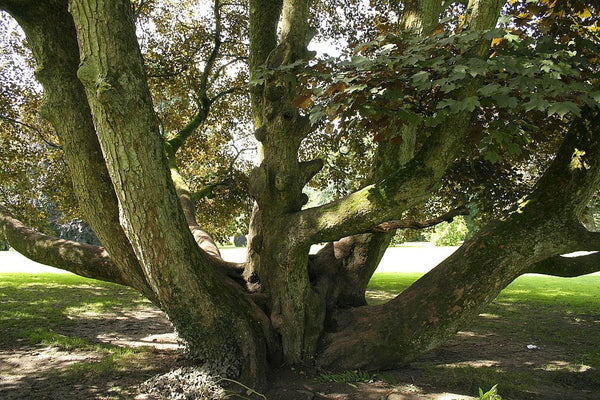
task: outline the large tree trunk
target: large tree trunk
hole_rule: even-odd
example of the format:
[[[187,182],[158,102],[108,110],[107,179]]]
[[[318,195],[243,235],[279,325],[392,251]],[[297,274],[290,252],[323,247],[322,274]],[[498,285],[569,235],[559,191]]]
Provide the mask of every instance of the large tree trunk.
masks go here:
[[[120,273],[114,280],[139,289],[167,313],[183,339],[187,341],[193,355],[205,361],[218,372],[239,375],[252,382],[264,381],[266,375],[267,341],[273,342],[268,319],[242,292],[241,288],[223,275],[210,257],[199,248],[189,228],[171,178],[148,89],[141,55],[138,47],[129,1],[70,1],[67,14],[67,1],[56,0],[47,2],[3,1],[0,6],[13,14],[26,32],[39,66],[37,74],[45,88],[45,112],[57,130],[68,157],[76,187],[85,212],[116,263],[100,261],[110,270],[93,277],[105,278]],[[78,273],[78,264],[62,262],[63,266]],[[1,220],[8,227],[17,226],[9,217]],[[35,238],[40,245],[45,238]],[[272,353],[278,352],[269,345]]]
[[[153,295],[144,278],[140,266],[119,222],[118,204],[98,141],[83,86],[77,77],[79,58],[75,28],[72,18],[68,13],[66,1],[53,1],[43,2],[7,1],[2,4],[20,24],[24,31],[38,66],[35,72],[36,77],[44,87],[44,100],[40,113],[53,124],[65,153],[73,183],[74,190],[82,210],[101,241],[116,262],[120,280],[137,289],[153,300]]]
[[[321,257],[312,258],[309,269],[308,250],[311,244],[339,239],[350,234],[369,232],[373,227],[384,220],[397,218],[406,210],[425,201],[459,150],[465,129],[471,117],[470,112],[459,115],[443,129],[432,134],[417,156],[413,158],[415,127],[405,127],[406,145],[411,149],[396,149],[391,146],[382,146],[377,157],[370,185],[340,201],[308,210],[300,210],[306,199],[301,190],[323,164],[316,160],[302,162],[298,161],[298,147],[312,129],[306,117],[302,117],[293,105],[297,85],[287,82],[283,72],[277,72],[267,76],[264,85],[254,92],[256,137],[262,145],[261,164],[253,171],[251,192],[257,202],[250,229],[249,254],[247,276],[254,274],[260,279],[262,291],[269,297],[268,310],[274,328],[281,337],[284,360],[291,363],[309,362],[315,357],[318,341],[330,316],[325,315],[334,311],[336,306],[364,304],[364,289],[389,241],[384,235],[366,235],[338,242],[336,251],[326,247]],[[273,69],[292,64],[307,57],[308,31],[308,1],[283,0],[282,29],[279,44],[272,49],[274,30],[261,29],[256,33],[272,39],[251,47],[251,67],[264,62],[268,68]],[[494,1],[488,9],[474,7],[470,21],[474,29],[486,29],[494,25],[500,9],[499,2]],[[258,11],[270,2],[251,1],[251,26],[274,27],[271,14]],[[464,91],[466,96],[475,93],[479,86],[476,81]],[[397,166],[398,173],[393,176],[384,176],[383,170]],[[330,264],[338,258],[338,266]],[[348,284],[346,289],[340,288],[343,283]]]
[[[553,271],[568,276],[564,261],[554,257],[568,251],[598,249],[598,235],[587,231],[576,221],[600,180],[600,144],[592,132],[600,123],[596,110],[574,123],[556,159],[532,192],[503,220],[488,225],[449,258],[392,301],[377,307],[365,307],[364,290],[389,240],[389,234],[362,234],[422,203],[439,184],[441,178],[462,147],[472,115],[464,111],[430,133],[416,154],[406,150],[404,160],[395,149],[382,149],[374,165],[384,165],[363,189],[330,204],[302,210],[307,198],[301,190],[322,167],[321,160],[299,161],[298,148],[313,128],[293,105],[296,87],[277,72],[267,78],[265,84],[251,89],[257,137],[262,147],[261,164],[253,171],[251,191],[257,202],[252,220],[246,277],[260,280],[253,294],[229,278],[211,240],[205,251],[185,184],[165,155],[165,144],[159,134],[128,0],[69,0],[52,1],[0,0],[0,7],[12,13],[26,31],[37,61],[46,97],[45,113],[58,131],[67,156],[81,204],[107,249],[55,240],[26,229],[0,206],[0,227],[8,239],[28,255],[81,274],[133,286],[165,310],[194,355],[208,363],[219,373],[240,374],[247,383],[264,383],[268,363],[300,363],[335,368],[387,368],[407,362],[442,343],[486,305],[514,278],[527,271]],[[250,0],[252,74],[261,63],[275,70],[307,57],[309,0]],[[494,27],[502,2],[495,0],[470,1],[469,29],[484,29]],[[427,17],[413,27],[418,30],[432,26],[440,1],[408,2]],[[307,254],[312,243],[335,242],[313,258]],[[474,80],[464,91],[463,96],[475,95],[480,83]],[[399,168],[391,174],[382,175],[391,163]],[[282,11],[281,37],[275,35]],[[584,272],[592,269],[587,258]],[[63,252],[75,250],[68,258]]]

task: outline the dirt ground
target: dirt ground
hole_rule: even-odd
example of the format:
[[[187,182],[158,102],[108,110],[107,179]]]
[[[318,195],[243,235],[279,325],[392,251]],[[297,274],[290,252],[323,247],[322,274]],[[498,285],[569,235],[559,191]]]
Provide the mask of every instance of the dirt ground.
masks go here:
[[[318,383],[314,378],[322,375],[296,368],[283,368],[273,372],[269,389],[263,393],[270,400],[300,400],[321,399],[344,400],[411,400],[434,399],[438,400],[473,399],[465,394],[476,395],[478,389],[453,387],[459,379],[450,384],[443,377],[464,366],[489,369],[491,373],[503,374],[519,372],[528,373],[554,363],[556,367],[548,374],[556,374],[563,383],[547,384],[551,379],[511,397],[503,396],[503,399],[597,399],[600,395],[600,383],[598,371],[587,366],[559,362],[566,357],[573,343],[557,346],[533,345],[493,334],[477,334],[470,332],[460,332],[456,337],[441,348],[404,369],[384,372],[385,380],[368,383]],[[54,399],[58,400],[103,399],[154,399],[138,392],[139,385],[154,375],[187,365],[170,324],[160,311],[148,307],[108,317],[100,315],[84,320],[61,333],[120,346],[151,346],[153,351],[143,352],[135,367],[120,368],[110,364],[107,374],[78,371],[75,367],[83,361],[100,361],[103,355],[94,351],[62,351],[49,347],[32,347],[17,343],[3,343],[0,335],[0,399]],[[233,385],[228,398],[255,398]],[[565,376],[580,379],[584,384],[563,385]]]

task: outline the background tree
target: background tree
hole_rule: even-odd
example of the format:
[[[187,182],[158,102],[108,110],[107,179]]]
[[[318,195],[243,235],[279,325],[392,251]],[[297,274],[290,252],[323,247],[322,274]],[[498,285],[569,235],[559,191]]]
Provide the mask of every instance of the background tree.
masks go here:
[[[233,28],[234,21],[245,22],[241,6],[216,0],[211,4],[214,24],[205,30],[193,24],[207,14],[203,8],[190,8],[189,18],[180,11],[164,21],[146,25],[147,59],[143,58],[134,23],[164,3],[72,0],[0,0],[0,8],[9,12],[23,29],[37,66],[35,73],[45,92],[40,112],[53,125],[64,153],[79,206],[105,247],[61,241],[31,230],[0,206],[0,227],[12,246],[32,258],[82,275],[133,286],[166,312],[193,354],[219,373],[236,375],[255,383],[264,382],[267,368],[285,363],[337,368],[384,368],[402,365],[444,342],[520,274],[533,271],[569,276],[596,271],[595,255],[565,260],[558,255],[578,250],[598,250],[598,236],[579,222],[600,180],[598,128],[598,6],[594,3],[476,0],[460,5],[424,0],[389,4],[397,14],[355,37],[370,40],[334,60],[313,60],[307,46],[314,34],[308,23],[330,6],[299,0],[250,0],[247,28]],[[248,177],[248,190],[254,199],[246,264],[239,265],[223,262],[214,243],[198,222],[211,213],[204,204],[195,208],[193,171],[208,171],[208,152],[228,141],[214,128],[246,126],[244,118],[229,117],[225,108],[209,117],[217,101],[236,92],[240,80],[221,69],[244,55],[236,44],[225,43],[236,34],[249,45],[249,99],[260,161]],[[527,176],[518,190],[491,196],[490,208],[506,205],[453,255],[391,301],[381,306],[365,306],[364,290],[395,228],[407,226],[409,214],[443,198],[445,206],[486,198],[484,188],[502,175],[497,171],[512,171],[514,179]],[[319,146],[302,146],[318,133],[326,150],[332,144],[363,144],[363,172],[331,202],[306,209],[304,189],[325,165]],[[183,34],[170,42],[160,40],[160,31],[175,24]],[[388,4],[376,2],[363,19],[375,18]],[[183,151],[201,125],[204,129],[186,157]],[[317,255],[308,255],[311,244],[328,243]],[[338,153],[328,165],[351,165]],[[348,13],[361,9],[363,3],[348,3]],[[328,129],[325,117],[337,118]],[[214,183],[202,176],[202,186]]]

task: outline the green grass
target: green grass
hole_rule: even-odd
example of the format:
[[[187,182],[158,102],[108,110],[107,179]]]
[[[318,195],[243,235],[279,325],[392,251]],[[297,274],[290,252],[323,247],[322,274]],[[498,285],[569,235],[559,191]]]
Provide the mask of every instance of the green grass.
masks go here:
[[[373,373],[368,371],[358,370],[349,371],[349,370],[339,373],[322,374],[315,378],[314,381],[320,383],[345,383],[355,387],[354,383],[373,383],[379,381],[385,382],[392,385],[396,384],[395,378],[388,374],[382,373]]]
[[[525,365],[518,368],[500,363],[490,367],[474,366],[457,359],[450,363],[453,347],[462,340],[455,340],[444,354],[444,363],[438,360],[420,361],[411,366],[420,378],[446,390],[476,396],[479,388],[488,389],[497,384],[498,392],[503,398],[529,399],[546,398],[539,393],[565,393],[582,388],[595,394],[600,390],[600,275],[566,279],[531,275],[517,279],[477,318],[465,328],[473,337],[472,361],[479,359],[485,347],[485,337],[502,338],[509,352],[506,357],[513,358],[514,343],[525,345],[531,343],[556,352],[556,356],[537,366]],[[86,339],[72,334],[74,325],[96,313],[118,317],[124,312],[150,303],[133,290],[117,285],[66,274],[0,274],[0,347],[5,350],[41,345],[68,351],[89,351],[97,355],[94,359],[75,363],[55,373],[56,378],[66,382],[76,382],[81,379],[97,376],[118,375],[123,371],[140,368],[153,357],[150,349],[129,349]],[[382,273],[374,275],[368,288],[368,299],[371,304],[381,303],[395,296],[419,278],[421,274]],[[381,379],[380,375],[359,371],[320,376],[324,381],[352,383]],[[477,344],[480,337],[483,345]]]
[[[31,344],[41,343],[42,338],[38,334],[43,330],[57,332],[76,323],[76,317],[86,312],[95,313],[111,313],[118,314],[144,304],[149,303],[136,292],[119,285],[84,278],[69,274],[36,274],[2,273],[0,277],[0,325],[2,333],[0,337],[0,345],[4,347],[17,345],[25,339]]]
[[[517,279],[510,285],[470,324],[463,329],[471,334],[473,345],[471,360],[456,359],[453,363],[420,362],[414,365],[428,380],[452,390],[476,396],[479,388],[490,388],[498,383],[498,391],[503,398],[518,399],[558,398],[572,390],[593,393],[579,398],[594,398],[600,390],[600,276],[586,276],[569,279],[535,275],[526,275]],[[379,304],[395,296],[419,278],[420,274],[385,273],[373,275],[366,298],[370,304]],[[493,366],[479,366],[469,365],[468,361],[476,361],[488,353],[488,343],[505,346],[508,358],[524,357],[521,366],[509,365],[501,359]],[[452,349],[461,344],[461,339],[455,339],[445,354],[442,346],[441,354],[452,360]],[[538,366],[534,357],[545,351],[548,361]],[[527,353],[526,344],[534,344],[542,348],[536,353]],[[502,339],[494,341],[486,341],[489,337]],[[573,398],[567,395],[561,398]]]
[[[158,371],[165,366],[160,365],[160,359],[153,348],[145,347],[123,347],[77,336],[75,326],[82,321],[88,321],[100,314],[116,318],[139,307],[147,307],[150,303],[134,290],[118,285],[84,278],[69,274],[36,274],[0,273],[0,347],[1,351],[24,350],[41,346],[69,352],[83,352],[90,355],[87,359],[70,363],[38,374],[36,379],[52,381],[59,386],[64,385],[89,386],[91,392],[83,392],[80,398],[94,398],[93,389],[103,385],[108,385],[105,391],[111,395],[102,398],[118,399],[132,398],[136,386],[120,388],[116,383],[133,374],[140,374],[144,371]]]
[[[84,278],[69,274],[36,274],[2,273],[0,277],[0,347],[8,349],[34,345],[50,346],[62,351],[88,351],[100,354],[102,359],[87,364],[112,362],[148,350],[147,348],[136,349],[126,348],[98,342],[93,343],[84,338],[61,333],[74,326],[80,318],[86,318],[86,314],[104,313],[117,316],[123,312],[150,303],[133,290],[114,284]]]

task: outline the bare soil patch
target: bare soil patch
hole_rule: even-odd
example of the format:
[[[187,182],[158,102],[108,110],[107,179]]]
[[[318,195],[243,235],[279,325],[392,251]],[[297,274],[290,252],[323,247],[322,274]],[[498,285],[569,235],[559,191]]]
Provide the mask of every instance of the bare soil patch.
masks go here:
[[[378,400],[466,399],[476,396],[480,387],[487,390],[496,384],[503,399],[529,400],[599,399],[600,392],[600,277],[579,280],[552,281],[540,278],[513,283],[474,321],[443,346],[402,369],[372,372],[356,371],[317,371],[288,367],[272,371],[268,388],[261,390],[268,400],[336,399],[341,400],[373,399]],[[66,274],[3,274],[0,280],[0,399],[154,399],[138,391],[143,382],[158,375],[177,376],[174,372],[190,366],[165,315],[135,292],[121,286],[92,281]],[[407,274],[381,274],[373,280],[367,293],[371,302],[387,301],[418,277]],[[262,399],[235,384],[225,385],[225,398]],[[354,380],[343,378],[354,373],[362,378]],[[43,338],[30,338],[39,331]]]
[[[597,399],[600,392],[600,377],[596,367],[568,362],[573,343],[561,345],[528,342],[516,337],[506,337],[490,331],[486,333],[465,331],[438,350],[403,369],[382,372],[383,380],[371,382],[317,382],[323,379],[323,373],[295,368],[283,368],[272,372],[270,387],[263,393],[269,400],[304,400],[308,399],[365,400],[469,399],[468,395],[477,395],[477,390],[469,380],[469,371],[486,370],[499,385],[502,394],[502,378],[517,379],[520,375],[530,386],[503,399]],[[138,394],[139,385],[151,377],[189,364],[178,347],[176,337],[169,322],[161,311],[148,306],[118,314],[104,314],[84,313],[76,324],[66,327],[61,334],[85,338],[91,341],[127,347],[146,346],[145,351],[135,354],[134,360],[118,365],[107,366],[106,370],[85,367],[100,364],[107,357],[100,352],[90,351],[66,351],[46,346],[28,346],[23,343],[2,343],[0,347],[0,399],[149,399],[153,397]],[[255,398],[236,384],[226,387],[231,398]]]

